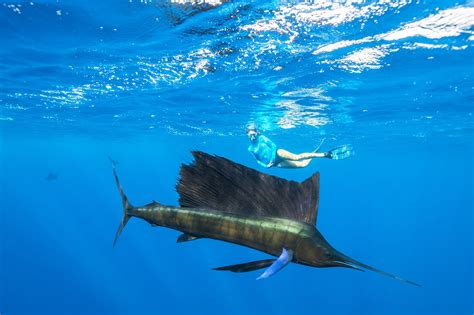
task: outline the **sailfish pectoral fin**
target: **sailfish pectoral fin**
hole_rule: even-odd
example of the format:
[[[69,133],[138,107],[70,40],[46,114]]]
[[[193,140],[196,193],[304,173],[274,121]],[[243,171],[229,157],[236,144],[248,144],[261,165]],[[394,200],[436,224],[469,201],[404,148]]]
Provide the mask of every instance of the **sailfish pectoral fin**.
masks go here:
[[[283,250],[281,254],[277,260],[267,269],[266,269],[264,273],[257,278],[257,280],[265,279],[268,278],[276,273],[282,269],[292,261],[293,257],[293,251],[291,250],[286,250],[284,247]]]
[[[243,272],[247,272],[265,268],[271,265],[275,262],[275,259],[269,259],[265,260],[262,260],[245,263],[227,266],[215,268],[213,268],[213,270],[224,271],[239,272],[237,273]]]

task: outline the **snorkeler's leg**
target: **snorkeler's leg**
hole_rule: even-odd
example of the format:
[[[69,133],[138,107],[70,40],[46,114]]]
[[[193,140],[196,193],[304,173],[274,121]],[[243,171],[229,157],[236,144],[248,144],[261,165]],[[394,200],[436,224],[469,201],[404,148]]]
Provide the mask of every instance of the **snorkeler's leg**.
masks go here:
[[[325,153],[317,153],[319,152],[307,153],[295,154],[288,151],[282,149],[278,149],[276,153],[277,153],[278,157],[283,160],[294,161],[298,161],[315,158],[320,158],[325,157]]]
[[[308,166],[308,164],[313,160],[311,159],[304,159],[306,160],[297,161],[295,162],[298,168],[303,168],[307,166]]]
[[[276,153],[282,160],[286,160],[293,161],[298,160],[298,155],[282,149],[278,149],[276,152]]]
[[[297,161],[284,160],[273,166],[277,167],[282,168],[303,168],[307,166],[311,161],[313,159],[305,159],[307,160]]]

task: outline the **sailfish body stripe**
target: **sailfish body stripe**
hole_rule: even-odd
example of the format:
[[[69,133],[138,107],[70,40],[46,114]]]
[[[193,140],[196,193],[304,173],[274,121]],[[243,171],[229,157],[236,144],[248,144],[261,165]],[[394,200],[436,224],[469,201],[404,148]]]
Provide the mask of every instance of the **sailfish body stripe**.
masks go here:
[[[279,255],[282,249],[282,245],[297,245],[301,238],[310,237],[315,233],[311,233],[314,228],[308,224],[287,219],[268,217],[255,217],[238,214],[226,213],[213,210],[203,209],[191,209],[167,206],[145,206],[133,209],[130,213],[133,216],[141,218],[152,224],[178,230],[196,236],[221,240],[261,250],[275,256]]]

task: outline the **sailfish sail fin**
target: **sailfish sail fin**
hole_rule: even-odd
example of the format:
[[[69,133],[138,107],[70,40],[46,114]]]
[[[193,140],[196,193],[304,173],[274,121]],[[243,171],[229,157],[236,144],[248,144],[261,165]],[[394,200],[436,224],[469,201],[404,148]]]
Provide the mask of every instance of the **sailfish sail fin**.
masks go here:
[[[316,224],[319,194],[319,171],[303,182],[296,182],[265,174],[255,170],[221,157],[207,154],[199,151],[193,151],[193,155],[195,159],[193,163],[188,165],[182,165],[177,190],[180,196],[179,202],[182,207],[214,209],[225,212],[286,218],[308,223],[312,225]]]

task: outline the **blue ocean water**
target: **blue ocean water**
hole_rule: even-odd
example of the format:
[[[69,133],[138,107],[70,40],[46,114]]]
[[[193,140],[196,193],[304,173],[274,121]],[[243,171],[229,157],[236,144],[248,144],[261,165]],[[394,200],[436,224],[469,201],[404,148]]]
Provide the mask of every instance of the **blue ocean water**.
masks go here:
[[[377,0],[373,1],[211,1],[207,3],[175,1],[55,1],[3,1],[0,10],[0,314],[450,314],[473,314],[473,267],[473,177],[474,1]],[[177,231],[151,226],[135,218],[129,222],[115,248],[111,246],[121,215],[121,202],[113,180],[109,157],[118,162],[117,171],[130,201],[137,206],[154,200],[177,206],[175,187],[180,165],[192,161],[190,150],[203,150],[283,178],[302,181],[318,170],[321,174],[320,206],[317,227],[334,247],[357,260],[422,284],[417,288],[375,273],[339,268],[313,268],[292,264],[270,279],[256,282],[259,272],[240,274],[211,271],[215,267],[268,258],[264,253],[230,244],[205,239],[176,245]],[[324,137],[323,150],[349,142],[357,154],[346,161],[314,160],[306,169],[262,169],[247,151],[248,142],[244,127],[254,121],[278,146],[294,152],[312,151]]]

